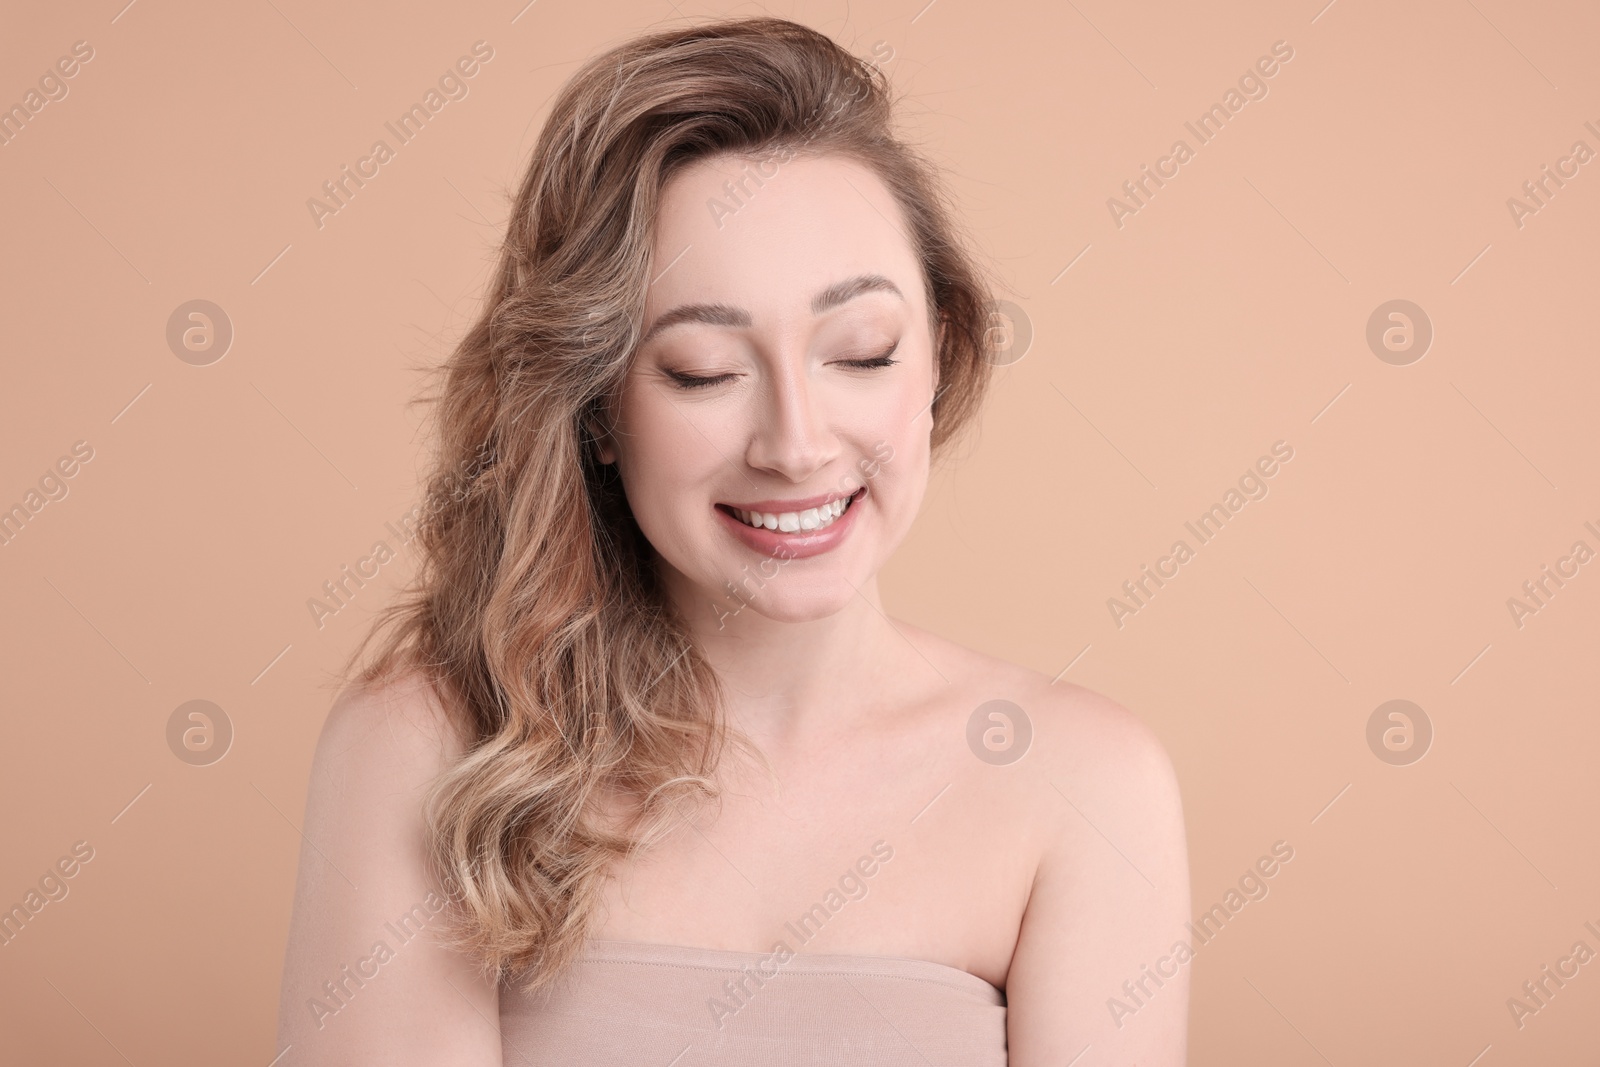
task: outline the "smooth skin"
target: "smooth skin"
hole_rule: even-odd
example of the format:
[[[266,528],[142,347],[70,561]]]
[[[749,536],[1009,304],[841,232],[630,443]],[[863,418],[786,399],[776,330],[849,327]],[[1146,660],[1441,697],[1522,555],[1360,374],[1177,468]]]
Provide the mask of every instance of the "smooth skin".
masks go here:
[[[646,297],[646,331],[601,453],[618,466],[632,511],[657,554],[668,592],[727,688],[729,721],[757,744],[768,766],[727,753],[720,806],[689,813],[670,838],[613,878],[592,937],[768,953],[781,938],[800,952],[904,956],[966,970],[1006,990],[1012,1067],[1112,1064],[1169,1067],[1185,1063],[1189,968],[1166,963],[1159,987],[1147,974],[1187,932],[1189,889],[1182,807],[1173,768],[1157,737],[1130,712],[1096,693],[958,646],[886,615],[876,576],[911,528],[928,483],[935,344],[921,273],[895,199],[868,168],[839,156],[788,160],[731,214],[710,209],[745,172],[746,160],[723,155],[691,165],[665,188],[653,242],[659,273]],[[461,745],[436,705],[414,681],[377,693],[347,690],[333,706],[315,760],[278,1032],[290,1064],[499,1065],[498,993],[465,962],[419,937],[401,946],[340,1012],[316,1025],[305,999],[388,936],[382,926],[426,898],[420,793]],[[810,497],[866,486],[844,539],[827,553],[774,563],[736,537],[715,506]],[[978,706],[1000,698],[1020,706],[1034,734],[1022,758],[997,766],[968,747],[968,723]],[[803,947],[786,929],[881,839],[894,854]],[[1114,1020],[1110,997],[1137,1010]],[[837,301],[819,311],[816,298],[833,288]]]

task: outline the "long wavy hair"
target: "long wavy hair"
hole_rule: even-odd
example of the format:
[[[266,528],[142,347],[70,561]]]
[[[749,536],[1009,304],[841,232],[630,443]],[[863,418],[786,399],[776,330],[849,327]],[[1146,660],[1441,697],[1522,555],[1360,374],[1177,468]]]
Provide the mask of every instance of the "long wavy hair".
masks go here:
[[[451,903],[445,941],[479,959],[486,973],[536,992],[555,978],[580,952],[612,865],[663,839],[690,804],[719,797],[713,772],[730,738],[719,681],[665,597],[613,466],[599,463],[592,427],[605,428],[640,336],[651,263],[651,228],[663,188],[679,169],[702,157],[845,156],[870,167],[898,201],[923,270],[929,307],[943,326],[930,443],[938,456],[978,408],[988,381],[992,291],[956,225],[935,166],[893,132],[887,76],[818,32],[783,19],[748,17],[639,36],[585,63],[556,98],[515,197],[502,249],[480,315],[437,373],[443,384],[428,400],[438,448],[427,482],[415,578],[379,615],[344,667],[343,678],[365,685],[421,675],[465,741],[465,752],[434,781],[424,805],[432,863]],[[372,661],[351,674],[378,635],[385,635]]]

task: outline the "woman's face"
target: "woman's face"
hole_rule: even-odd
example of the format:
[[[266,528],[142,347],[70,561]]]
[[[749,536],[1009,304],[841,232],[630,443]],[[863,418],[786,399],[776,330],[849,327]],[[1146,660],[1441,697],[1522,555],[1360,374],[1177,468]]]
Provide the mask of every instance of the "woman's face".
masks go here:
[[[936,367],[923,276],[896,201],[872,171],[842,156],[753,163],[722,155],[681,170],[665,188],[653,238],[654,276],[647,295],[642,336],[601,458],[617,463],[632,513],[662,561],[669,591],[703,623],[719,629],[748,611],[779,621],[806,621],[835,613],[871,581],[913,523],[927,484]]]

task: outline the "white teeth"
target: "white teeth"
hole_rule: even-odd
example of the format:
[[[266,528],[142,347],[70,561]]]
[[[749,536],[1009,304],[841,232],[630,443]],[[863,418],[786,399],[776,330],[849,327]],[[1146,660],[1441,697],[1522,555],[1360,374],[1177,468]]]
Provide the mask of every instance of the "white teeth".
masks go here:
[[[849,505],[850,498],[839,498],[828,504],[802,511],[775,514],[733,509],[734,514],[743,522],[750,526],[789,533],[818,530],[829,526],[841,516]]]

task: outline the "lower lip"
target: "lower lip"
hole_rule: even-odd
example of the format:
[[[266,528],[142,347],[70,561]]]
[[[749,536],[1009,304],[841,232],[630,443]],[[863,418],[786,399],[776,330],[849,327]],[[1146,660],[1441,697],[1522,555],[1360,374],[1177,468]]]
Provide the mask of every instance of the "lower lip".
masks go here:
[[[780,559],[808,558],[830,551],[843,541],[853,524],[854,518],[866,494],[860,490],[858,495],[841,516],[828,526],[819,530],[788,533],[750,526],[719,507],[714,508],[725,525],[746,545],[764,555]]]

